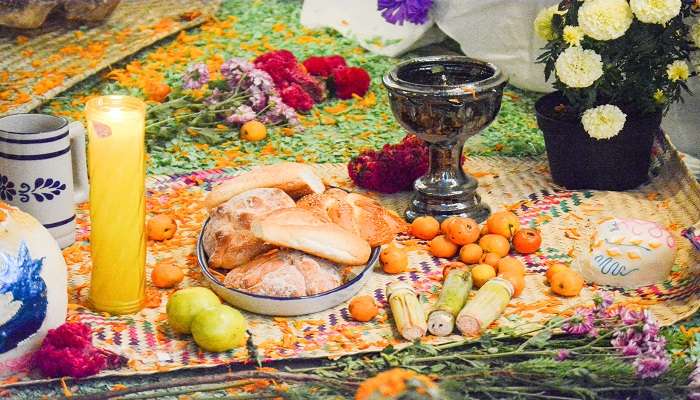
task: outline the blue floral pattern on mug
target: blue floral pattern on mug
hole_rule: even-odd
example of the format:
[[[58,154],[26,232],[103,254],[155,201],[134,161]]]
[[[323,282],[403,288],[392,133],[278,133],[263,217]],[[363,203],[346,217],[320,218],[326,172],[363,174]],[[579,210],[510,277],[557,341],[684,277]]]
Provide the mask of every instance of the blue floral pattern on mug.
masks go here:
[[[10,181],[8,177],[4,175],[0,175],[0,200],[7,201],[12,201],[14,197],[17,193],[15,187],[15,182]]]
[[[55,180],[51,178],[43,179],[45,178],[37,178],[34,183],[33,187],[29,184],[25,183],[21,183],[19,193],[20,201],[24,203],[28,202],[30,199],[30,195],[38,202],[42,202],[46,200],[51,200],[66,189],[66,185],[58,180]]]

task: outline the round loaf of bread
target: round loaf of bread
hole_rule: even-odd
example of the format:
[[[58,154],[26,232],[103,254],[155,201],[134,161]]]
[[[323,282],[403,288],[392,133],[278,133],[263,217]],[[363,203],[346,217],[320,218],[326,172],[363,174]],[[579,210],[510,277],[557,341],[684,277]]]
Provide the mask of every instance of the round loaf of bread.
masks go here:
[[[250,231],[251,223],[254,217],[281,208],[296,207],[293,199],[282,190],[271,188],[249,190],[234,197],[212,210],[209,222],[204,230],[203,239],[204,248],[209,258],[209,265],[214,268],[230,269],[245,263],[262,253],[269,251],[272,247],[254,236]]]
[[[351,265],[361,265],[368,262],[371,251],[369,244],[359,236],[302,208],[290,208],[276,210],[254,219],[251,228],[252,233],[258,238],[263,241],[277,246],[299,250],[340,264]]]

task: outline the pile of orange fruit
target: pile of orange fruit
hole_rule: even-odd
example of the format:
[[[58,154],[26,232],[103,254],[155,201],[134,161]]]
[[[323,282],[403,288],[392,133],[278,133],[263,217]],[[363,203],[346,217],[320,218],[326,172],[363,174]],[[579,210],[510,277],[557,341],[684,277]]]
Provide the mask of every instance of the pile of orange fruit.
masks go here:
[[[440,223],[435,218],[428,216],[416,218],[411,225],[410,231],[413,236],[428,241],[429,251],[433,256],[443,258],[457,258],[460,262],[470,266],[474,286],[479,288],[490,279],[499,276],[511,282],[515,290],[514,296],[518,296],[524,289],[526,268],[521,261],[509,255],[512,250],[520,254],[530,254],[539,250],[542,240],[540,232],[536,229],[522,228],[516,215],[508,211],[493,213],[481,227],[473,218],[451,217]],[[557,273],[547,277],[553,292],[565,296],[574,296],[579,293],[584,283],[580,275],[564,264],[558,264]],[[380,254],[384,271],[390,274],[405,272],[408,267],[408,259],[403,249],[395,246],[389,246]]]

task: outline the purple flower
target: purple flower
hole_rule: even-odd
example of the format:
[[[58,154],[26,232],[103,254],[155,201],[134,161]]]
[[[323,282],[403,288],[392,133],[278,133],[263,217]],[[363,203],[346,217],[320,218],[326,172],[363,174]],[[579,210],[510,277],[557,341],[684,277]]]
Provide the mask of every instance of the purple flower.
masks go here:
[[[566,322],[562,326],[562,328],[566,333],[574,335],[584,335],[588,333],[593,329],[594,325],[594,321],[592,313],[590,309],[582,308],[578,308],[575,312],[573,316]]]
[[[688,384],[689,389],[688,400],[700,400],[700,362],[696,363],[696,367],[689,377],[689,386]]]
[[[276,92],[275,85],[273,80],[271,76],[266,72],[260,69],[254,68],[250,73],[248,78],[254,86],[259,87],[265,94],[270,95]]]
[[[637,358],[633,363],[638,377],[643,379],[650,378],[655,378],[663,374],[668,368],[670,364],[670,359],[665,355],[661,357],[656,357],[642,356]]]
[[[252,86],[249,88],[250,96],[248,102],[254,111],[259,112],[263,110],[267,105],[268,101],[268,97],[263,91],[263,90],[256,86]]]
[[[557,361],[563,361],[569,358],[570,358],[571,354],[569,350],[565,349],[562,349],[558,351],[554,358]]]
[[[208,67],[203,63],[198,63],[190,66],[187,70],[183,77],[183,87],[186,89],[196,89],[200,88],[209,81],[210,77]]]
[[[613,304],[614,300],[614,296],[609,292],[602,292],[598,291],[593,297],[594,305],[593,311],[597,316],[601,316],[605,315],[609,307]]]
[[[416,24],[423,24],[427,22],[429,12],[433,4],[433,0],[378,0],[378,11],[382,11],[383,18],[389,23],[401,25],[406,21]]]
[[[253,65],[253,64],[242,58],[232,58],[223,63],[220,69],[222,75],[227,81],[232,88],[238,86],[243,78],[256,68]]]
[[[279,96],[275,95],[271,95],[269,98],[269,103],[270,107],[268,111],[264,113],[261,121],[265,123],[276,124],[286,121],[291,126],[299,128],[301,125],[296,112],[293,108],[285,104]]]
[[[225,120],[230,124],[237,125],[241,125],[256,118],[257,114],[250,106],[246,105],[241,105],[235,110],[233,114],[229,115]]]

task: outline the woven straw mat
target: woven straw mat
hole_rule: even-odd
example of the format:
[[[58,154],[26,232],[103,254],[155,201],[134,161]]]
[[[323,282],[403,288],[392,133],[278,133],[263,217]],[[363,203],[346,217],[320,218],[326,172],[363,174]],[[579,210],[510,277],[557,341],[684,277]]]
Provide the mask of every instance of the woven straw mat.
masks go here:
[[[496,157],[488,158],[471,157],[465,166],[479,178],[483,199],[495,209],[505,207],[514,211],[525,226],[537,226],[543,233],[543,244],[540,252],[520,258],[527,264],[526,288],[520,297],[513,299],[496,325],[523,326],[540,323],[558,314],[570,312],[578,305],[590,305],[595,288],[587,286],[578,297],[567,299],[552,295],[544,282],[546,263],[555,260],[575,263],[588,243],[587,239],[595,222],[608,216],[631,217],[657,221],[671,229],[678,238],[679,249],[673,273],[666,282],[629,291],[612,290],[618,302],[648,306],[663,325],[669,325],[694,313],[700,305],[698,255],[687,240],[680,238],[681,231],[700,219],[700,187],[690,176],[673,148],[657,150],[656,178],[638,190],[626,192],[568,191],[555,187],[551,181],[544,160]],[[377,268],[362,293],[374,296],[381,308],[379,316],[370,323],[358,323],[350,319],[346,304],[316,314],[292,318],[273,318],[246,313],[253,341],[260,357],[267,360],[318,357],[337,357],[348,354],[378,350],[389,344],[400,346],[405,345],[393,328],[384,291],[386,284],[397,279],[411,282],[427,304],[435,301],[440,288],[441,266],[448,261],[431,257],[418,242],[409,253],[411,271],[390,277]],[[245,361],[250,356],[245,349],[221,353],[209,353],[198,350],[191,337],[174,333],[166,322],[165,305],[172,290],[149,289],[149,307],[134,315],[112,316],[92,312],[86,308],[90,273],[88,206],[82,205],[79,214],[78,242],[64,251],[69,267],[69,320],[88,323],[95,330],[95,345],[110,348],[130,358],[129,368],[103,374],[136,374]],[[178,232],[173,239],[163,242],[149,242],[148,275],[155,262],[172,262],[187,271],[185,280],[180,287],[204,284],[194,254],[195,243],[206,214],[201,202],[207,189],[242,170],[210,170],[183,175],[148,177],[148,213],[171,213],[178,221]],[[329,184],[343,187],[349,185],[345,165],[316,165],[317,170]],[[390,196],[376,196],[389,207],[400,211],[406,206],[409,197],[409,193]],[[425,342],[434,343],[463,339],[457,335],[441,339],[426,337]]]
[[[0,115],[14,113],[28,112],[100,70],[166,37],[185,29],[199,25],[218,10],[220,0],[123,0],[103,23],[83,26],[76,22],[65,21],[58,16],[49,18],[43,28],[32,30],[13,30],[0,27],[0,85]]]

